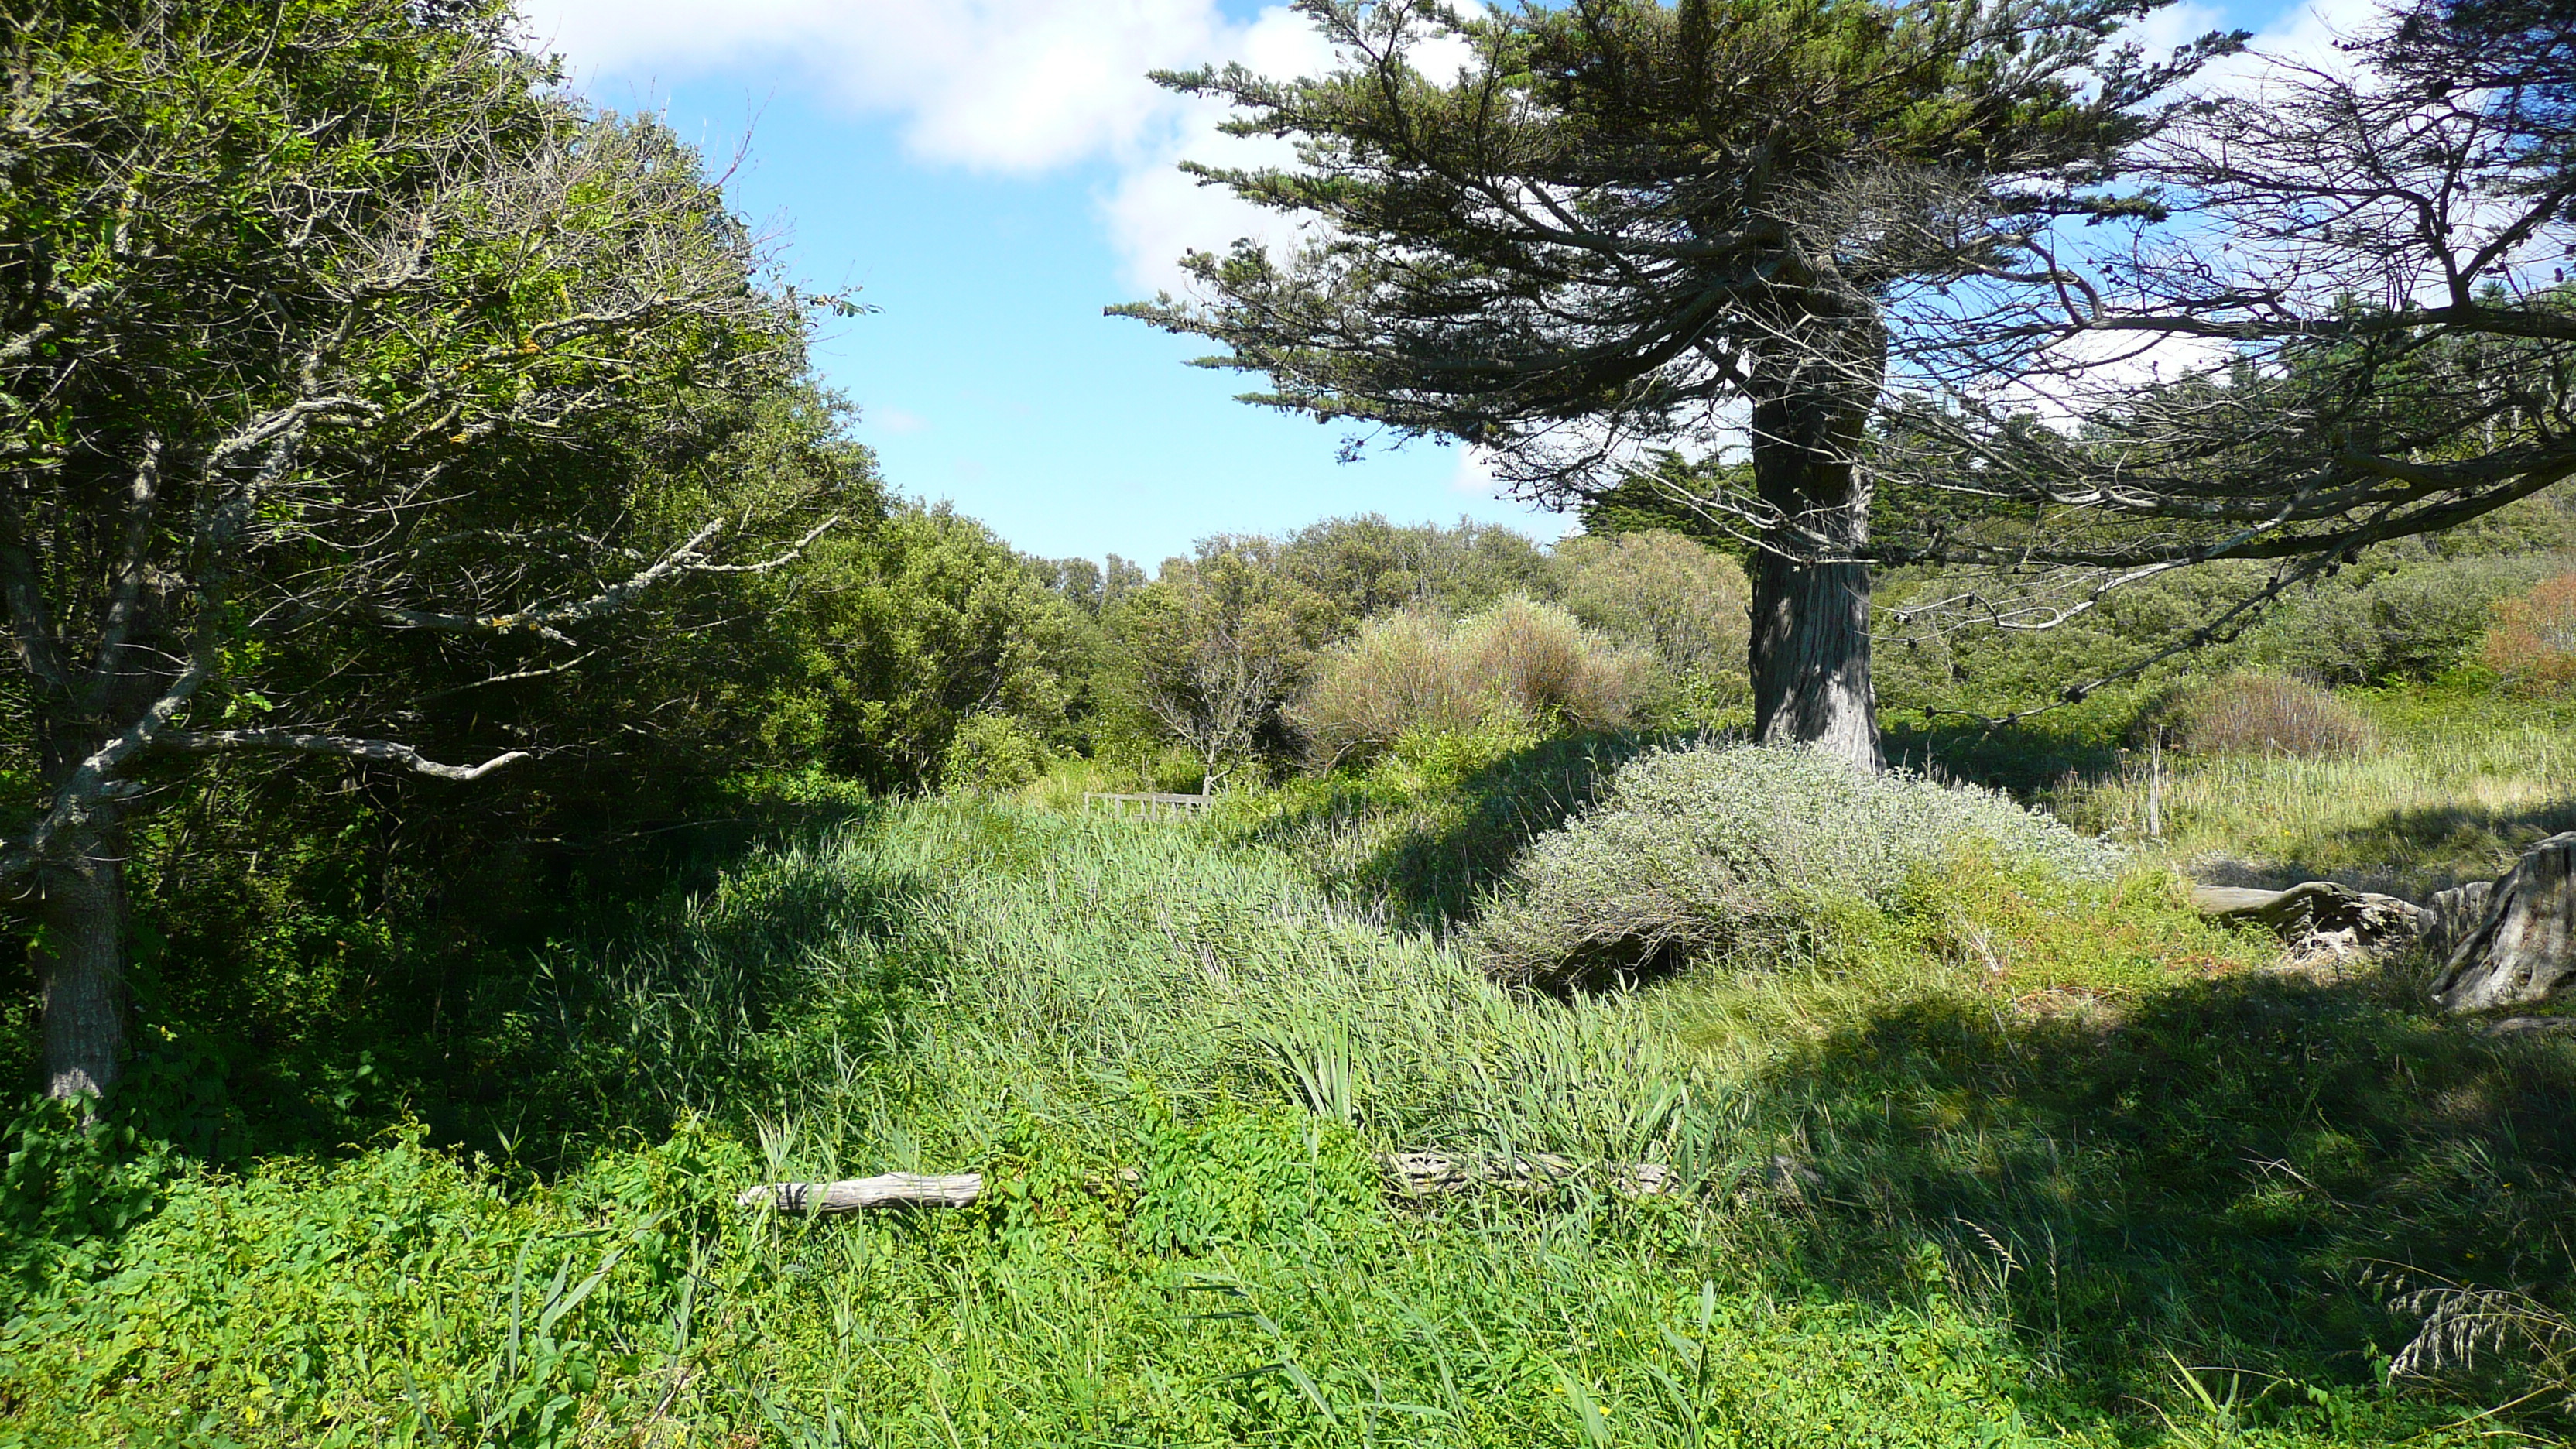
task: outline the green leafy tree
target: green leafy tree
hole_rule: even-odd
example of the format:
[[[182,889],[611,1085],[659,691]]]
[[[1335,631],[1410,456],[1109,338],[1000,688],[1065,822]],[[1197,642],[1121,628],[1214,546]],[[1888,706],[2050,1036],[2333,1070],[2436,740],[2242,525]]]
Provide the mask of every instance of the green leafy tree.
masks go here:
[[[1087,709],[1101,628],[1092,615],[1041,578],[1046,567],[1022,558],[982,525],[943,506],[902,508],[871,537],[822,547],[803,584],[806,617],[784,624],[809,640],[819,662],[814,697],[824,719],[817,754],[845,774],[887,788],[938,783],[959,732],[978,719],[1008,720],[1028,741],[1067,746]],[[973,736],[990,745],[1000,725],[980,725]]]
[[[527,760],[542,744],[507,713],[513,690],[624,646],[658,594],[693,581],[776,568],[833,521],[823,480],[775,476],[745,492],[716,477],[622,477],[602,464],[647,452],[657,429],[686,436],[707,407],[791,385],[803,366],[802,302],[762,282],[762,256],[691,153],[658,125],[599,114],[562,95],[550,68],[515,45],[508,7],[485,0],[323,0],[291,7],[137,2],[16,9],[7,40],[8,189],[0,195],[0,595],[8,626],[9,841],[0,872],[34,897],[48,1090],[64,1097],[110,1090],[123,1058],[130,827],[213,758],[291,756],[466,783]]]
[[[1321,521],[1289,536],[1280,546],[1277,566],[1341,613],[1347,629],[1370,617],[1398,609],[1431,608],[1455,616],[1476,612],[1515,594],[1543,592],[1549,575],[1545,556],[1531,539],[1509,529],[1463,519],[1454,527],[1390,524],[1381,514]]]
[[[1287,749],[1292,741],[1280,713],[1301,688],[1317,649],[1348,628],[1340,611],[1281,567],[1279,545],[1259,536],[1221,536],[1201,542],[1193,558],[1167,560],[1153,584],[1129,593],[1108,616],[1120,693],[1127,707],[1142,715],[1150,730],[1187,748],[1203,769],[1204,789],[1212,794],[1221,781],[1262,749]]]
[[[1871,476],[1861,467],[1868,423],[1893,366],[1920,367],[1977,291],[2047,286],[2046,236],[2061,217],[2108,215],[2132,204],[2101,193],[2128,147],[2158,122],[2147,101],[2231,39],[2212,35],[2161,65],[2109,40],[2154,0],[1679,0],[1584,0],[1465,16],[1435,0],[1301,0],[1344,63],[1323,78],[1283,82],[1234,67],[1161,77],[1169,86],[1234,104],[1233,134],[1294,140],[1301,163],[1292,169],[1190,169],[1260,205],[1321,224],[1284,256],[1250,245],[1185,261],[1206,301],[1160,300],[1113,309],[1226,347],[1210,364],[1267,373],[1273,388],[1252,401],[1414,435],[1445,435],[1492,449],[1503,474],[1544,498],[1570,499],[1614,480],[1637,448],[1703,446],[1732,428],[1749,446],[1752,495],[1726,504],[1755,540],[1752,659],[1758,732],[1766,739],[1814,741],[1873,767],[1880,758],[1869,671]],[[1468,57],[1450,80],[1424,75],[1413,60],[1432,39],[1463,41]]]

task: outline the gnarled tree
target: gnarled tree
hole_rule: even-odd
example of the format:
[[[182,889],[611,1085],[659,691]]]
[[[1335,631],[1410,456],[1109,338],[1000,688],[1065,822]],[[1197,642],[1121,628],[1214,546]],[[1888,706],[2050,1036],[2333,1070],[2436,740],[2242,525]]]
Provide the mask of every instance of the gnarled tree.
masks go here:
[[[1563,502],[1616,483],[1648,448],[1749,448],[1752,494],[1731,506],[1756,544],[1751,657],[1761,737],[1814,742],[1873,768],[1881,759],[1869,673],[1872,474],[1864,465],[1869,423],[1894,377],[1938,364],[1972,282],[1985,292],[2053,288],[2045,238],[2060,219],[2106,215],[2131,205],[2100,190],[2164,114],[2150,100],[2232,38],[2213,35],[2155,64],[2111,37],[2158,0],[1583,0],[1468,16],[1433,0],[1302,0],[1344,63],[1328,77],[1284,82],[1232,68],[1161,77],[1169,86],[1236,105],[1232,134],[1294,140],[1302,164],[1284,169],[1191,168],[1204,180],[1321,227],[1285,256],[1247,244],[1186,260],[1202,296],[1113,309],[1229,348],[1208,363],[1268,373],[1274,388],[1251,401],[1489,448],[1503,475],[1537,498]],[[1432,42],[1466,57],[1446,84],[1417,67]]]
[[[2056,285],[2016,321],[2002,308],[1960,343],[1951,374],[1975,385],[1925,390],[1885,414],[1869,460],[1906,500],[1907,524],[1873,546],[1879,561],[1966,566],[1969,576],[1937,603],[2009,628],[2046,628],[2086,609],[2123,584],[2214,559],[2258,560],[2271,566],[2172,645],[2175,650],[2230,633],[2269,601],[2387,541],[2456,526],[2576,475],[2576,293],[2564,275],[2576,236],[2576,22],[2563,8],[2510,0],[2433,0],[2385,13],[2331,65],[2269,61],[2140,148],[2136,166],[2187,222],[2055,238],[2047,271]]]
[[[761,257],[691,153],[654,125],[600,115],[557,92],[550,69],[515,46],[507,7],[484,0],[330,0],[294,7],[112,1],[22,12],[2,46],[10,83],[0,124],[0,598],[8,622],[11,820],[0,875],[35,900],[48,1088],[60,1097],[111,1090],[121,1070],[127,926],[123,876],[129,822],[203,757],[244,751],[318,755],[469,782],[525,757],[503,719],[482,720],[483,741],[421,739],[425,685],[399,661],[430,656],[465,689],[571,668],[635,601],[689,574],[774,567],[828,519],[788,518],[813,500],[783,497],[685,519],[643,508],[611,479],[559,484],[590,419],[641,429],[693,399],[776,385],[802,366],[801,303],[760,283]],[[450,763],[429,746],[480,748]]]

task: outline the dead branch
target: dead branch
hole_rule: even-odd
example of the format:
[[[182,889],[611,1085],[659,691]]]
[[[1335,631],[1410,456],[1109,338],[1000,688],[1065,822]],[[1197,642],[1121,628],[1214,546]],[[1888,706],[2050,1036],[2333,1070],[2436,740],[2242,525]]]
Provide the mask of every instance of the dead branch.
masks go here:
[[[510,750],[474,766],[452,766],[429,760],[411,746],[392,741],[364,739],[281,729],[165,733],[155,740],[159,747],[183,753],[213,753],[246,750],[265,750],[327,755],[374,762],[398,764],[424,775],[461,782],[479,779],[512,763],[532,757],[527,751]]]

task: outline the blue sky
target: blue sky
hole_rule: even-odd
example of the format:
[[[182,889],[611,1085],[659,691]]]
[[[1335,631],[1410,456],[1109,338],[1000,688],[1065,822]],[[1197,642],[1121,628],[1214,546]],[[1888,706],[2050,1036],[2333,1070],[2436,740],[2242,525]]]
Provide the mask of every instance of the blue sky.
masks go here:
[[[1173,257],[1276,227],[1220,194],[1192,188],[1170,168],[1179,155],[1221,160],[1241,144],[1213,135],[1214,110],[1170,97],[1143,79],[1147,68],[1238,59],[1275,74],[1319,69],[1321,49],[1284,9],[1234,0],[522,0],[529,32],[565,55],[582,87],[606,105],[658,110],[720,163],[742,150],[733,185],[739,210],[778,229],[786,271],[804,286],[856,289],[879,312],[827,327],[816,356],[822,373],[862,407],[859,429],[898,492],[952,502],[1025,551],[1048,556],[1123,554],[1151,565],[1215,531],[1281,531],[1335,515],[1378,511],[1402,522],[1476,517],[1553,539],[1566,520],[1502,497],[1459,449],[1422,443],[1339,464],[1341,430],[1231,401],[1260,379],[1182,365],[1205,347],[1102,314],[1102,307],[1178,284]],[[2156,21],[2162,37],[2239,24],[2303,49],[2359,2],[2332,0],[2331,11],[2253,0],[2224,8],[2190,3]]]

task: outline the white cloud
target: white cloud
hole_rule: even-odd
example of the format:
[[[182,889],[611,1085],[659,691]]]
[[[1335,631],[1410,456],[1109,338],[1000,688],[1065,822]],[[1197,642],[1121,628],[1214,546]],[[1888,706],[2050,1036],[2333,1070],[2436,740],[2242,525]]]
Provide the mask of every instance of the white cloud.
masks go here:
[[[1236,28],[1223,19],[1212,0],[732,0],[529,0],[522,10],[528,35],[564,54],[579,79],[676,77],[749,64],[779,67],[856,109],[901,115],[907,144],[926,160],[997,170],[1035,171],[1131,149],[1172,105],[1145,72],[1223,58]]]
[[[915,434],[926,430],[930,425],[927,419],[920,415],[903,409],[887,406],[875,406],[866,409],[863,415],[866,421],[884,432],[899,435]]]
[[[1480,498],[1495,498],[1503,495],[1503,485],[1492,470],[1490,453],[1485,449],[1471,445],[1457,448],[1450,486],[1452,491]]]
[[[1120,178],[1101,196],[1101,213],[1123,261],[1124,281],[1140,295],[1187,289],[1178,258],[1190,250],[1222,251],[1239,238],[1253,238],[1273,247],[1290,241],[1295,233],[1293,219],[1247,204],[1223,186],[1206,186],[1177,168],[1183,158],[1215,166],[1252,168],[1293,164],[1294,148],[1283,139],[1226,137],[1217,130],[1229,109],[1217,101],[1176,97],[1149,145],[1129,156]],[[1332,49],[1304,18],[1274,6],[1232,37],[1226,60],[1238,60],[1259,74],[1287,77],[1322,74],[1333,66]]]
[[[523,25],[536,43],[562,52],[581,84],[648,82],[756,65],[862,112],[898,116],[906,146],[923,161],[997,171],[1031,172],[1106,160],[1115,170],[1097,198],[1100,218],[1122,261],[1122,283],[1140,296],[1184,287],[1178,259],[1187,250],[1221,251],[1243,236],[1275,245],[1292,239],[1294,221],[1251,207],[1221,187],[1204,187],[1175,168],[1183,158],[1232,167],[1290,163],[1294,153],[1286,142],[1223,137],[1225,105],[1171,94],[1147,78],[1149,70],[1241,61],[1259,74],[1318,75],[1333,67],[1333,52],[1306,19],[1275,3],[1247,23],[1228,20],[1212,0],[732,0],[523,0]],[[1445,79],[1467,59],[1464,43],[1451,37],[1422,47],[1420,68]]]

